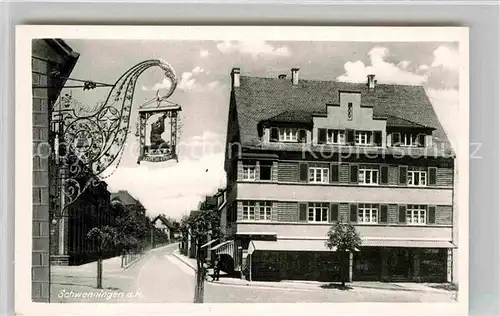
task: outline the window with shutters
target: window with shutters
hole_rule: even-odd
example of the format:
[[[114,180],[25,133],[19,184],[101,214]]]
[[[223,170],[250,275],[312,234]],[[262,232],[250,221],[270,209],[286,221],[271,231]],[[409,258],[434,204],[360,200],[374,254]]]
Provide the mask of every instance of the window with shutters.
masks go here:
[[[424,147],[425,143],[425,134],[414,133],[410,132],[404,132],[402,133],[393,133],[392,136],[392,144],[393,146],[414,147]]]
[[[346,143],[345,138],[345,130],[337,130],[329,129],[327,135],[327,143],[330,144],[344,145]]]
[[[297,142],[298,140],[298,129],[296,128],[280,128],[279,131],[279,141],[286,142]]]
[[[378,223],[378,205],[374,204],[359,204],[358,207],[358,215],[357,222],[359,223],[370,224],[374,224]]]
[[[408,186],[426,186],[427,184],[427,169],[424,167],[419,167],[409,166],[407,170],[407,182]]]
[[[244,201],[242,202],[243,208],[243,220],[255,220],[255,211],[256,203],[253,201]]]
[[[355,144],[360,146],[371,145],[371,141],[372,133],[371,131],[356,131],[355,134]]]
[[[256,179],[256,163],[254,162],[247,161],[243,161],[243,180],[251,181],[255,181]]]
[[[407,224],[416,225],[422,225],[426,224],[426,211],[427,209],[425,205],[408,205],[406,211],[406,222]]]
[[[268,201],[259,201],[258,203],[259,205],[258,210],[259,208],[259,213],[257,217],[256,215],[256,219],[261,220],[269,221],[271,220],[272,202]]]
[[[358,183],[364,185],[376,185],[380,182],[378,181],[379,175],[379,171],[378,166],[370,165],[362,165],[359,167],[358,176]]]
[[[309,182],[312,183],[328,183],[329,181],[329,168],[327,167],[309,167]]]
[[[308,221],[311,222],[327,222],[328,220],[329,205],[326,203],[309,203],[308,208]]]

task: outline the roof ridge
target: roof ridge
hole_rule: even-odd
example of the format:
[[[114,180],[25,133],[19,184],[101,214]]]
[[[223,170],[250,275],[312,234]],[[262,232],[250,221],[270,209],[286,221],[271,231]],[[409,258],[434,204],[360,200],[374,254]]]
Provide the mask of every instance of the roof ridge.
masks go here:
[[[342,81],[332,80],[312,79],[308,79],[300,78],[299,82],[303,81],[312,82],[336,83],[346,84],[363,85],[367,86],[365,82],[356,82]],[[246,78],[263,79],[277,81],[291,81],[289,80],[271,77],[255,76],[244,75],[240,75],[240,78]],[[386,86],[393,86],[414,87],[419,87],[424,88],[424,86],[422,85],[406,84],[384,83],[377,82],[377,85]]]

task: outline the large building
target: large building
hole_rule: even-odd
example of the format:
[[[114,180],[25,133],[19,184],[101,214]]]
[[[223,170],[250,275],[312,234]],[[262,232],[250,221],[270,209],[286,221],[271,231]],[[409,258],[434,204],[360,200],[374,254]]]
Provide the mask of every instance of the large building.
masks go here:
[[[227,174],[227,209],[225,223],[226,238],[233,243],[235,270],[242,270],[254,280],[299,279],[333,281],[339,277],[338,253],[325,247],[327,233],[334,222],[352,222],[362,238],[362,248],[350,256],[349,264],[350,280],[417,281],[455,282],[455,252],[457,241],[456,211],[453,206],[454,178],[454,153],[423,87],[377,83],[373,75],[369,75],[365,83],[350,83],[299,79],[299,68],[291,69],[291,80],[285,74],[275,78],[242,77],[236,67],[231,74],[232,85],[229,112],[225,166]]]
[[[78,59],[79,54],[75,52],[63,41],[59,39],[38,39],[32,41],[32,64],[33,140],[33,199],[32,238],[33,242],[32,253],[32,299],[36,302],[48,302],[50,298],[50,238],[51,222],[49,212],[51,189],[54,179],[50,178],[51,164],[50,145],[51,141],[50,137],[52,109],[66,81]],[[57,70],[61,76],[55,77],[50,75]]]

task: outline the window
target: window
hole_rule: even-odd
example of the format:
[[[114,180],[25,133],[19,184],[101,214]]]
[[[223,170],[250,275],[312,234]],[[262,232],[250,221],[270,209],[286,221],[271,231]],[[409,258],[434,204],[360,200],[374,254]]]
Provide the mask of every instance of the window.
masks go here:
[[[407,184],[410,186],[426,186],[427,184],[427,172],[425,168],[413,167],[408,167],[407,174]]]
[[[348,102],[348,109],[347,114],[348,120],[353,120],[353,106],[352,102]]]
[[[262,201],[264,202],[259,202],[259,213],[257,218],[255,219],[261,220],[265,220],[269,221],[271,220],[272,202],[266,201]]]
[[[253,181],[256,180],[256,167],[255,163],[247,162],[243,162],[243,180],[249,180]]]
[[[356,131],[355,134],[355,141],[356,145],[371,145],[371,136],[372,132],[368,131]]]
[[[279,139],[280,141],[284,141],[297,142],[298,140],[298,129],[294,128],[281,128],[279,131]]]
[[[327,141],[328,144],[345,144],[345,131],[343,130],[328,130]]]
[[[309,182],[314,183],[328,183],[329,181],[329,168],[327,167],[309,167]]]
[[[406,132],[407,133],[393,133],[393,142],[392,140],[393,145],[396,145],[408,147],[424,147],[425,143],[425,135],[423,134],[410,133]]]
[[[357,222],[360,223],[378,223],[378,205],[374,204],[360,204],[358,207],[358,217]]]
[[[260,180],[272,180],[272,161],[261,161],[260,164]]]
[[[408,224],[421,225],[426,224],[426,206],[424,205],[408,205],[406,212],[406,223]]]
[[[255,218],[255,202],[249,201],[244,201],[243,203],[242,201],[243,207],[243,220],[254,220]]]
[[[358,183],[361,184],[378,184],[379,172],[379,171],[378,167],[374,166],[360,166],[359,171]]]
[[[311,222],[327,222],[328,220],[328,213],[329,209],[328,204],[324,203],[311,203],[309,204],[308,213],[308,221]]]

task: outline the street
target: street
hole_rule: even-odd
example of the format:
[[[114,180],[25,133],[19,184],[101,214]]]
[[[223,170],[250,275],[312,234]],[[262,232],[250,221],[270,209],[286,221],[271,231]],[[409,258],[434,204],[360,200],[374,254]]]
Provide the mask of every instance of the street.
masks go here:
[[[52,276],[52,302],[128,302],[161,303],[175,302],[180,303],[193,303],[195,271],[171,253],[178,248],[177,243],[168,246],[152,250],[145,257],[125,270],[112,266],[112,262],[104,270],[103,287],[102,291],[95,288],[95,272],[90,269],[85,270],[80,267],[55,267]],[[260,303],[327,302],[449,302],[453,299],[451,293],[404,291],[362,288],[354,288],[350,290],[328,289],[288,289],[267,287],[224,284],[205,282],[205,303]],[[74,269],[70,274],[62,275],[64,270]],[[94,262],[89,267],[95,266]]]

